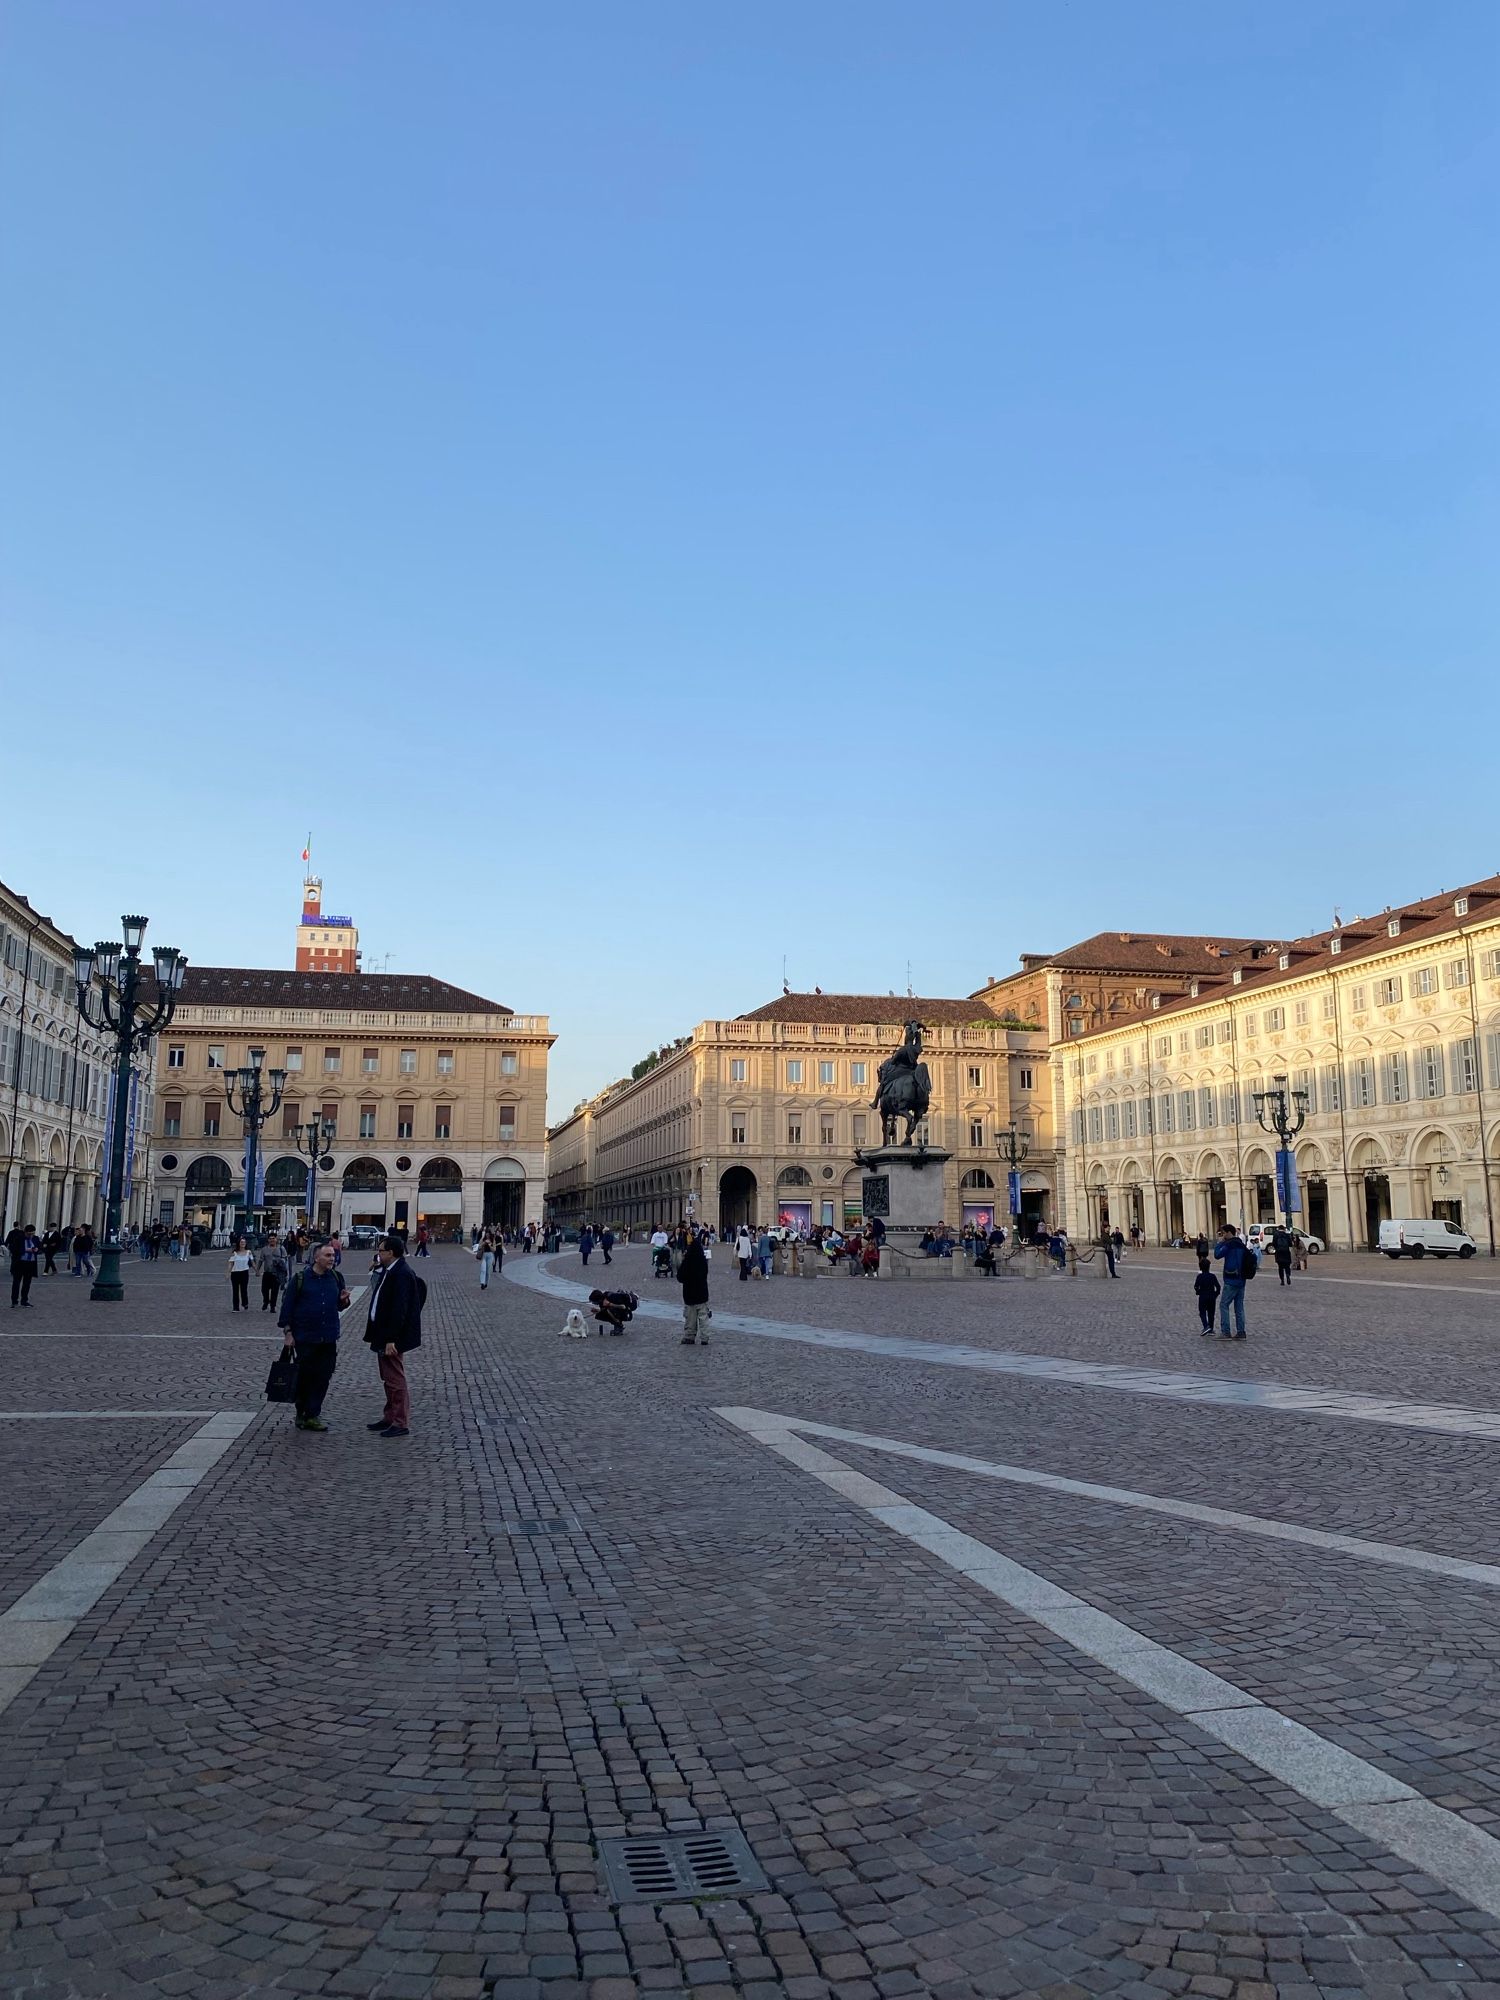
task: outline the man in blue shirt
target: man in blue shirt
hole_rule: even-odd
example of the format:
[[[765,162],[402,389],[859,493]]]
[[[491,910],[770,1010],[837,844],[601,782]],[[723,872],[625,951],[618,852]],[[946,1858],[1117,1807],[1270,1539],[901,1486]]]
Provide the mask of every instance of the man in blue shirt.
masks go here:
[[[1220,1228],[1214,1253],[1215,1259],[1224,1262],[1223,1285],[1220,1301],[1220,1329],[1222,1337],[1241,1339],[1246,1338],[1244,1299],[1247,1263],[1253,1268],[1254,1253],[1240,1238],[1234,1225],[1226,1223]],[[1232,1306],[1236,1329],[1231,1335],[1230,1320]]]
[[[335,1251],[331,1242],[318,1245],[306,1270],[295,1275],[285,1292],[277,1324],[283,1329],[285,1346],[295,1347],[298,1364],[296,1403],[296,1428],[320,1433],[328,1428],[321,1418],[321,1408],[337,1364],[340,1313],[350,1304],[350,1296],[334,1266]]]

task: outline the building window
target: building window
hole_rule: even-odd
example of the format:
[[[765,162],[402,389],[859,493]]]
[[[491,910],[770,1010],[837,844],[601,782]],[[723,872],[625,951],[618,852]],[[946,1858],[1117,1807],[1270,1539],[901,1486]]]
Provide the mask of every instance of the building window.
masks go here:
[[[411,1140],[414,1136],[414,1105],[402,1104],[397,1107],[397,1138],[401,1140]]]
[[[1179,1129],[1186,1131],[1194,1128],[1195,1096],[1191,1089],[1179,1091],[1177,1108]]]
[[[301,1072],[303,1068],[303,1050],[300,1046],[296,1047],[289,1046],[286,1051],[284,1067],[289,1072]]]
[[[515,1076],[518,1072],[518,1058],[516,1053],[512,1051],[502,1052],[500,1068],[503,1076]]]
[[[1127,1098],[1121,1105],[1123,1137],[1131,1140],[1136,1136],[1137,1124],[1137,1114],[1135,1101]]]
[[[438,1105],[435,1109],[434,1137],[438,1140],[449,1140],[452,1136],[452,1107],[448,1105]]]
[[[1407,1101],[1410,1095],[1406,1052],[1393,1052],[1383,1057],[1382,1096],[1385,1103],[1399,1103]]]
[[[818,1067],[818,1079],[821,1086],[832,1086],[835,1081],[835,1064],[831,1061],[820,1061]]]
[[[1198,1089],[1198,1124],[1206,1129],[1215,1126],[1215,1101],[1213,1087],[1204,1085]]]
[[[1301,1027],[1308,1025],[1309,1019],[1309,1002],[1304,999],[1294,1003],[1294,1025]]]
[[[1102,1114],[1100,1106],[1094,1105],[1089,1107],[1088,1114],[1088,1127],[1090,1140],[1096,1143],[1102,1141]]]
[[[967,1087],[973,1091],[982,1088],[983,1082],[983,1073],[982,1066],[972,1064],[967,1066]]]
[[[182,1134],[182,1104],[178,1102],[164,1103],[163,1116],[163,1133],[166,1138],[179,1138]]]
[[[1482,962],[1483,977],[1494,979],[1500,977],[1500,950],[1490,950],[1484,954]],[[1424,992],[1432,989],[1423,987]]]
[[[835,1125],[834,1118],[830,1115],[822,1115],[820,1119],[820,1143],[823,1148],[832,1148],[835,1143]]]
[[[799,1059],[788,1059],[786,1066],[787,1081],[789,1085],[800,1085],[803,1081],[803,1061]]]
[[[1170,1036],[1161,1036],[1156,1038],[1155,1045],[1155,1055],[1159,1058],[1170,1057],[1172,1045]]]
[[[731,1116],[730,1125],[730,1145],[741,1146],[747,1144],[747,1126],[745,1113],[736,1113]]]
[[[1355,1058],[1351,1066],[1350,1092],[1352,1108],[1366,1108],[1375,1104],[1375,1081],[1373,1059],[1366,1057]]]
[[[1388,977],[1377,983],[1377,1005],[1385,1007],[1397,1005],[1402,1001],[1402,980],[1398,977]]]
[[[450,1049],[439,1049],[437,1056],[437,1073],[442,1076],[453,1075],[455,1066],[454,1052]]]
[[[321,1106],[320,1117],[326,1136],[330,1141],[337,1136],[338,1118],[338,1103],[326,1103]]]
[[[1431,1044],[1423,1047],[1418,1054],[1418,1089],[1421,1096],[1428,1099],[1439,1098],[1444,1095],[1444,1075],[1442,1049],[1438,1044]]]
[[[359,1124],[358,1131],[360,1139],[373,1139],[376,1135],[376,1105],[361,1105],[359,1113]]]
[[[341,1051],[340,1047],[325,1047],[323,1057],[323,1069],[325,1074],[336,1074],[340,1072],[342,1064]]]
[[[168,1068],[182,1070],[185,1066],[185,1046],[181,1044],[169,1045],[168,1054]]]
[[[299,1133],[301,1121],[301,1104],[296,1101],[284,1100],[281,1107],[282,1123],[282,1137],[287,1138],[296,1138]]]
[[[399,1062],[399,1070],[402,1075],[413,1075],[417,1074],[418,1062],[416,1049],[405,1048],[400,1051]]]
[[[1255,1038],[1258,1033],[1258,1016],[1252,1012],[1244,1016],[1246,1038]]]
[[[1454,1088],[1458,1093],[1467,1094],[1476,1092],[1478,1079],[1477,1054],[1475,1040],[1471,1036],[1453,1044],[1453,1070]]]
[[[1468,965],[1466,959],[1461,958],[1447,962],[1444,969],[1444,984],[1449,988],[1463,988],[1469,984],[1468,973]]]
[[[1362,984],[1350,988],[1350,1003],[1354,1012],[1358,1013],[1366,1011],[1368,1003],[1368,989]]]
[[[747,1079],[747,1060],[743,1058],[733,1058],[730,1062],[730,1081],[736,1083],[744,1083]]]
[[[1264,1025],[1268,1033],[1283,1031],[1285,1027],[1285,1011],[1282,1006],[1266,1010]]]
[[[1336,1064],[1324,1064],[1320,1071],[1320,1102],[1322,1112],[1326,1114],[1337,1112],[1341,1107],[1340,1072]]]
[[[1115,1102],[1109,1102],[1105,1108],[1105,1119],[1106,1139],[1113,1141],[1119,1138],[1119,1107]]]
[[[856,1148],[862,1148],[866,1142],[866,1117],[862,1114],[855,1114],[852,1119],[852,1131],[853,1143]]]
[[[969,1125],[969,1145],[974,1148],[984,1148],[984,1127],[982,1119],[971,1119]]]
[[[516,1133],[516,1105],[506,1104],[499,1107],[499,1127],[500,1137],[505,1140],[514,1140]]]
[[[1230,1017],[1219,1021],[1216,1026],[1216,1037],[1218,1042],[1227,1043],[1233,1039],[1233,1021]]]
[[[1222,1123],[1227,1126],[1237,1125],[1239,1121],[1238,1090],[1236,1085],[1230,1083],[1221,1089]]]
[[[361,1064],[363,1073],[367,1075],[379,1074],[379,1052],[378,1048],[367,1047],[362,1050]]]
[[[1021,1067],[1018,1072],[1018,1088],[1025,1093],[1033,1089],[1033,1070],[1028,1067]]]
[[[791,1145],[802,1145],[803,1133],[801,1115],[796,1113],[788,1115],[787,1128],[787,1142]]]
[[[1203,1024],[1196,1029],[1194,1037],[1196,1046],[1201,1049],[1212,1045],[1213,1039],[1213,1024]]]
[[[220,1135],[222,1106],[216,1102],[206,1102],[203,1107],[203,1136],[208,1137],[216,1137]]]
[[[1170,1133],[1175,1129],[1174,1118],[1174,1107],[1172,1095],[1168,1092],[1160,1095],[1157,1105],[1158,1115],[1158,1131],[1164,1134]]]
[[[851,1083],[853,1087],[862,1088],[866,1086],[868,1074],[866,1061],[853,1061],[850,1066]]]
[[[223,1070],[225,1066],[225,1050],[224,1045],[210,1045],[207,1054],[207,1069],[212,1070]]]

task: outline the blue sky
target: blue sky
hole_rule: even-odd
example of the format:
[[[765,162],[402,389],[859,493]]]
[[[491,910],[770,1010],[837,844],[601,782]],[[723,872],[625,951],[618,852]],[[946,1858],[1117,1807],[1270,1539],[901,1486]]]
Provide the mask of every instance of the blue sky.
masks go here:
[[[1500,868],[1495,830],[1497,10],[1490,1],[962,0],[920,8],[878,0],[501,4],[501,0],[11,0],[0,35],[0,441],[0,632],[11,732],[0,810],[3,876],[85,937],[132,906],[202,963],[286,961],[309,825],[330,904],[359,921],[367,950],[555,1017],[554,1114],[678,1031],[801,985],[945,993],[1103,927],[1293,932]]]

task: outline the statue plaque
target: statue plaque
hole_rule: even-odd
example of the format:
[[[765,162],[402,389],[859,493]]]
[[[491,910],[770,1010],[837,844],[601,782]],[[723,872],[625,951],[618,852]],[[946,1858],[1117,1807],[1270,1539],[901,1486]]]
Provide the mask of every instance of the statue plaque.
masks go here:
[[[888,1175],[864,1176],[862,1183],[863,1212],[867,1219],[888,1217],[890,1213],[890,1185]]]

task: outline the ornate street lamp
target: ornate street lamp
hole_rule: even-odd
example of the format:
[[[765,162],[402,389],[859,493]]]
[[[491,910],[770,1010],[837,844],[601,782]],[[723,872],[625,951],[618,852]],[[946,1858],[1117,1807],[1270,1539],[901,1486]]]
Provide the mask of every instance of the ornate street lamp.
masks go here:
[[[265,1048],[253,1047],[248,1050],[249,1063],[225,1076],[226,1101],[231,1114],[241,1117],[246,1131],[245,1164],[244,1232],[252,1232],[257,1199],[257,1161],[260,1131],[265,1123],[279,1109],[287,1074],[280,1069],[264,1070]]]
[[[148,920],[140,915],[122,917],[123,944],[102,941],[90,949],[79,945],[73,954],[78,1013],[96,1033],[113,1033],[116,1043],[113,1112],[106,1198],[105,1229],[98,1274],[89,1292],[92,1301],[119,1302],[125,1297],[120,1274],[120,1246],[134,1054],[148,1050],[151,1040],[171,1022],[189,961],[176,948],[156,948],[153,954],[156,993],[148,999],[140,991],[143,972],[141,949]],[[95,1011],[95,978],[99,983]]]
[[[310,1168],[307,1192],[307,1223],[310,1231],[316,1227],[316,1204],[317,1176],[320,1166],[326,1171],[332,1168],[334,1162],[328,1153],[336,1133],[333,1122],[314,1117],[296,1131],[296,1143],[299,1154],[308,1159]]]
[[[996,1134],[999,1150],[1008,1163],[1008,1191],[1011,1196],[1012,1236],[1018,1236],[1020,1213],[1019,1170],[1029,1152],[1029,1139],[1019,1132],[1013,1119],[1008,1130]]]
[[[1304,1126],[1309,1110],[1309,1095],[1304,1089],[1288,1090],[1288,1079],[1285,1073],[1274,1076],[1271,1088],[1253,1093],[1257,1120],[1261,1128],[1279,1139],[1279,1153],[1285,1156],[1285,1163],[1279,1162],[1276,1185],[1282,1196],[1283,1221],[1286,1227],[1291,1229],[1291,1210],[1289,1202],[1291,1179],[1289,1168],[1292,1142]]]

